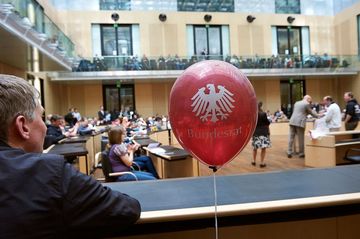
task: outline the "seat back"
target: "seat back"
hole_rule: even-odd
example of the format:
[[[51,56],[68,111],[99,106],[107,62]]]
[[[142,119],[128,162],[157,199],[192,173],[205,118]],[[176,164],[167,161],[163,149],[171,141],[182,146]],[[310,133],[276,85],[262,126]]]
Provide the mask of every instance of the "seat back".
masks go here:
[[[358,148],[351,148],[347,150],[345,154],[344,160],[349,162],[353,164],[360,164],[360,149]]]
[[[105,150],[101,152],[102,169],[105,179],[106,182],[112,182],[116,181],[116,177],[110,177],[109,174],[113,172],[112,169],[111,162],[110,164],[109,151],[107,150]]]

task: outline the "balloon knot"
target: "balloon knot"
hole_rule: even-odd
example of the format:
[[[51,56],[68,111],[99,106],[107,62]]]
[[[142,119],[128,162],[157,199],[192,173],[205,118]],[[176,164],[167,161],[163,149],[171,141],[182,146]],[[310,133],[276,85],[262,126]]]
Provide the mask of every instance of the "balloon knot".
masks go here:
[[[209,166],[209,168],[213,170],[214,174],[217,170],[217,167],[215,166]]]

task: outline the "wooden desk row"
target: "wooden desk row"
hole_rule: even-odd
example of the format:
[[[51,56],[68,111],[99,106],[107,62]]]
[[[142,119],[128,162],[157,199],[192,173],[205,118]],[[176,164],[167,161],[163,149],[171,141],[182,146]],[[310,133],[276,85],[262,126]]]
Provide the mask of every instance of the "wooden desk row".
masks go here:
[[[160,147],[160,142],[153,140],[155,139],[147,138],[149,139],[143,138],[145,139],[134,139],[135,142],[141,145],[142,149],[145,150],[147,155],[151,158],[160,178],[169,178],[188,177],[199,176],[199,164],[197,160],[194,160],[188,152],[181,148],[179,148],[169,145],[161,145]]]
[[[94,167],[95,163],[95,154],[101,151],[101,141],[102,133],[96,133],[92,135],[70,137],[72,138],[66,138],[62,140],[57,144],[50,147],[44,152],[46,153],[59,154],[65,157],[78,157],[79,161],[79,171],[85,174],[90,174]]]
[[[162,146],[154,148],[146,148],[150,144],[156,143],[158,142],[148,137],[142,136],[144,137],[135,137],[135,141],[141,145],[152,159],[160,178],[169,178],[186,177],[199,176],[199,165],[198,161],[193,159],[185,150],[171,146]],[[101,151],[101,140],[102,134],[96,134],[89,136],[78,136],[64,139],[58,144],[52,146],[47,152],[50,153],[63,155],[65,157],[77,156],[79,160],[79,171],[85,174],[90,174],[92,169],[94,168],[95,160],[95,154]],[[167,130],[165,134],[168,134]]]
[[[89,159],[88,155],[89,151],[85,148],[85,143],[73,142],[72,143],[68,143],[56,144],[49,147],[51,147],[46,153],[62,155],[66,158],[69,157],[76,157],[78,158],[79,166],[79,171],[85,174],[89,174]]]
[[[147,155],[150,156],[157,171],[159,175],[159,177],[164,179],[167,178],[192,177],[199,176],[199,164],[198,160],[193,159],[191,155],[186,151],[184,149],[178,148],[171,146],[158,146],[160,147],[151,148],[143,147],[147,151]]]
[[[355,131],[345,131],[331,132],[324,136],[317,139],[313,140],[308,137],[305,138],[305,165],[311,167],[333,167],[338,165],[349,163],[343,160],[346,152],[349,148],[360,148],[360,129]]]

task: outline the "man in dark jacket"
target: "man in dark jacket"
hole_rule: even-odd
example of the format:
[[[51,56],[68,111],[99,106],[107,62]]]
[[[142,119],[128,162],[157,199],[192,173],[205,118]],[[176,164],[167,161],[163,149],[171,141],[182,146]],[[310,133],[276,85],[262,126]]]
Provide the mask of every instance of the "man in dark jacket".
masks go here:
[[[51,139],[51,144],[53,144],[57,143],[62,139],[66,137],[65,133],[64,135],[63,133],[61,128],[60,128],[62,117],[58,115],[55,114],[51,116],[50,121],[51,124],[47,126],[46,136]]]
[[[68,112],[64,117],[65,121],[69,126],[69,127],[73,127],[76,123],[77,122],[77,118],[74,117],[74,108],[70,108]]]
[[[357,101],[354,97],[354,95],[350,92],[346,92],[344,95],[344,99],[346,103],[346,108],[344,121],[346,130],[353,130],[357,127],[360,116],[360,112],[359,105]]]
[[[82,174],[76,170],[69,164],[65,162],[62,156],[41,153],[46,131],[46,127],[42,119],[43,109],[39,103],[38,92],[26,81],[16,77],[0,74],[0,185],[0,238],[72,238],[97,237],[110,230],[117,231],[136,222],[140,214],[140,206],[137,200],[121,193],[113,191],[103,186],[91,177]]]

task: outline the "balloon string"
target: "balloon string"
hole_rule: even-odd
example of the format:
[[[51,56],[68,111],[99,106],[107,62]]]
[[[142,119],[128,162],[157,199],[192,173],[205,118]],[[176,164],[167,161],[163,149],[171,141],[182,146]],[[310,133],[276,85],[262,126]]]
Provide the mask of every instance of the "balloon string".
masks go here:
[[[215,217],[215,238],[218,239],[218,228],[217,211],[217,195],[216,178],[216,169],[217,168],[213,169],[213,177],[214,193],[214,201]]]

